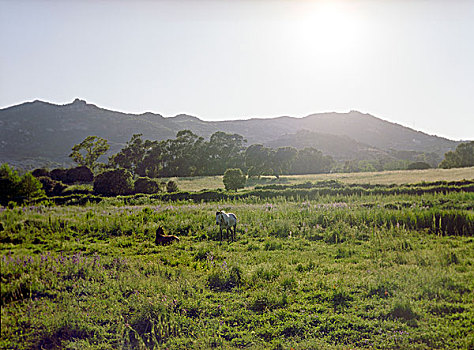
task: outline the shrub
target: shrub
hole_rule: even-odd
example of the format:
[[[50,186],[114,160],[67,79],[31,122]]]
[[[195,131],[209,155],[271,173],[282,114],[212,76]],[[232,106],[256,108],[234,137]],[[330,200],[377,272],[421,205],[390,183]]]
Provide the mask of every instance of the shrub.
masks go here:
[[[47,169],[41,168],[39,168],[32,171],[32,175],[37,178],[44,177],[50,177],[50,173]]]
[[[49,175],[51,179],[65,183],[67,183],[67,170],[65,169],[60,169],[59,168],[51,170],[50,175]]]
[[[410,163],[407,167],[408,170],[419,170],[428,169],[432,167],[428,164],[429,163],[424,162],[412,162],[414,163]]]
[[[147,177],[140,177],[135,181],[134,186],[134,192],[137,193],[153,194],[161,191],[161,187],[157,180],[151,179]]]
[[[43,176],[38,178],[38,179],[42,185],[43,189],[45,192],[47,196],[57,196],[61,195],[66,187],[64,184],[59,181],[57,181],[45,176]]]
[[[80,166],[80,167],[71,168],[67,170],[66,174],[66,178],[67,182],[66,183],[70,184],[78,182],[83,183],[89,183],[93,181],[94,177],[93,173],[88,167],[84,166]]]
[[[125,195],[133,193],[133,184],[132,175],[127,170],[121,169],[117,169],[115,170],[105,171],[97,176],[94,181],[93,187],[95,194],[108,195]]]
[[[239,267],[232,267],[230,270],[226,269],[217,270],[213,272],[208,276],[207,280],[207,284],[210,289],[216,291],[230,291],[234,288],[238,288],[240,286],[242,277],[241,278],[242,273]]]
[[[27,173],[20,177],[17,172],[12,169],[5,163],[0,168],[0,202],[3,206],[11,201],[19,203],[22,202],[26,199],[29,199],[43,195],[42,186],[40,182],[30,173]]]
[[[234,169],[227,169],[224,174],[223,180],[224,184],[226,190],[237,190],[240,188],[245,188],[246,178],[241,169],[237,168],[232,168]]]
[[[177,192],[179,190],[176,182],[172,180],[171,180],[167,182],[166,188],[167,192],[171,193],[172,192]]]
[[[390,317],[393,319],[400,319],[406,321],[415,320],[419,318],[419,316],[417,313],[413,311],[411,304],[407,301],[403,301],[398,300],[394,304],[388,315]]]

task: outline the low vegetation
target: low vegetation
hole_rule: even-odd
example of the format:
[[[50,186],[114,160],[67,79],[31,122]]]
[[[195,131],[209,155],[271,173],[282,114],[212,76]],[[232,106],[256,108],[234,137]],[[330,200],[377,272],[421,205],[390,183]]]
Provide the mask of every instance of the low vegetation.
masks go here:
[[[397,186],[365,184],[349,184],[339,181],[260,183],[258,188],[231,193],[213,190],[195,192],[107,197],[82,194],[41,199],[20,207],[0,209],[1,313],[2,322],[0,348],[143,349],[149,348],[196,349],[223,348],[316,349],[466,349],[474,347],[473,325],[474,203],[473,181],[453,181]],[[238,218],[236,242],[219,241],[219,228],[214,224],[217,209],[235,212]],[[166,234],[179,236],[180,241],[164,246],[155,244],[155,233],[160,225]]]

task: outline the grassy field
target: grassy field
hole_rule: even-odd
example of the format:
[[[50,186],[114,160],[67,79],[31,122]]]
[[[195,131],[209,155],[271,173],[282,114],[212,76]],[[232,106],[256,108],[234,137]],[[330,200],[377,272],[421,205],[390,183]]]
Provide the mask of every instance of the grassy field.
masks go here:
[[[205,349],[213,348],[288,349],[472,349],[474,345],[474,269],[473,213],[474,192],[445,192],[417,195],[341,195],[321,196],[313,200],[298,200],[281,196],[268,201],[255,198],[203,203],[163,202],[146,197],[108,198],[97,204],[78,206],[33,205],[0,210],[1,318],[0,348],[15,349],[43,348],[94,349]],[[236,242],[219,241],[214,212],[219,209],[234,212],[239,220]],[[154,237],[157,226],[163,226],[166,232],[180,236],[180,241],[168,246],[155,246]]]
[[[408,170],[358,173],[344,173],[324,174],[302,175],[282,176],[278,180],[274,176],[270,177],[265,176],[260,179],[250,179],[247,184],[246,188],[252,188],[257,185],[278,184],[294,184],[309,181],[337,180],[344,183],[371,184],[409,184],[422,182],[447,181],[456,181],[466,179],[474,179],[474,167],[468,168],[438,169],[416,170]],[[197,191],[205,189],[211,189],[224,188],[222,180],[222,176],[210,176],[206,177],[178,178],[171,178],[178,183],[180,190],[187,191]]]

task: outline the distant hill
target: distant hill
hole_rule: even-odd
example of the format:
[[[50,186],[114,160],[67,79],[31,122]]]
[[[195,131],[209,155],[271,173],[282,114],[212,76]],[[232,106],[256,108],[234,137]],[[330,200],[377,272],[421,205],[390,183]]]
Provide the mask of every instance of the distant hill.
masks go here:
[[[43,166],[66,165],[72,163],[68,157],[72,147],[90,135],[100,136],[108,140],[111,146],[110,154],[118,152],[134,133],[142,133],[144,139],[157,140],[174,138],[179,130],[188,129],[201,136],[207,138],[217,131],[221,131],[243,135],[248,141],[248,145],[258,143],[273,147],[292,146],[299,148],[312,146],[337,159],[372,159],[399,151],[429,152],[437,154],[441,160],[445,152],[455,149],[459,142],[427,134],[365,114],[355,111],[347,113],[320,113],[301,118],[286,117],[210,122],[188,115],[178,115],[169,119],[155,113],[131,114],[107,110],[77,99],[70,104],[58,105],[40,101],[29,102],[6,108],[0,110],[0,161],[28,168]]]

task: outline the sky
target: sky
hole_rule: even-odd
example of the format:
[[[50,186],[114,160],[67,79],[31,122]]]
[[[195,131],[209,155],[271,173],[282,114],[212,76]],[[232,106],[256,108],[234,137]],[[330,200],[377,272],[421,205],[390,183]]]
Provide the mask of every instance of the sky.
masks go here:
[[[163,1],[90,0],[46,1],[0,0],[0,109],[36,99],[64,105],[78,98],[105,108],[130,113],[155,112],[167,117],[185,113],[208,121],[286,116],[301,117],[314,113],[359,111],[431,134],[458,140],[474,140],[474,1],[400,0],[389,1],[257,0],[185,0]]]

